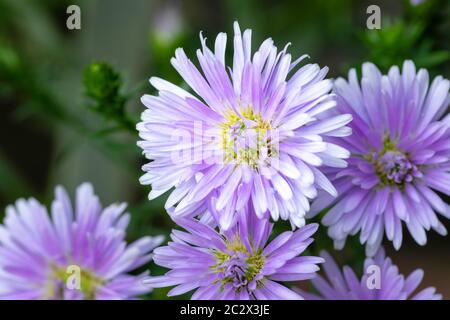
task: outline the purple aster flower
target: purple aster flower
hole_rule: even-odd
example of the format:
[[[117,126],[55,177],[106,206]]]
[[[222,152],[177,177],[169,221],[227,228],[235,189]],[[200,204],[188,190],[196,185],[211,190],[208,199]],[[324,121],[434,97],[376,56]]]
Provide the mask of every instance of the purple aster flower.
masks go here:
[[[189,60],[181,47],[177,49],[172,64],[196,95],[191,94],[183,89],[160,78],[151,78],[150,82],[159,92],[158,96],[143,95],[142,102],[148,109],[142,113],[142,122],[137,125],[142,141],[137,142],[150,162],[142,167],[145,172],[139,182],[153,186],[148,199],[153,199],[174,188],[166,203],[166,208],[173,217],[192,217],[198,215],[206,216],[204,220],[213,219],[224,229],[230,229],[236,221],[236,215],[249,201],[253,203],[256,215],[261,218],[268,211],[274,220],[290,220],[291,225],[299,227],[305,224],[304,215],[310,208],[308,200],[316,196],[318,187],[335,196],[337,192],[320,170],[320,166],[345,167],[349,153],[335,143],[329,143],[328,136],[339,137],[352,133],[346,125],[351,119],[350,115],[323,116],[325,111],[335,107],[336,103],[330,92],[332,85],[331,81],[325,78],[328,68],[321,68],[315,64],[309,64],[297,69],[297,65],[306,55],[292,62],[287,46],[279,53],[271,39],[266,39],[252,57],[251,50],[251,29],[241,34],[238,23],[234,23],[234,53],[232,67],[228,68],[225,63],[226,33],[221,33],[216,37],[214,53],[206,45],[206,39],[201,36],[202,49],[197,51],[201,71]]]
[[[221,234],[209,226],[197,220],[183,218],[176,222],[188,232],[173,230],[171,237],[172,241],[166,246],[155,249],[154,260],[156,264],[171,269],[165,275],[152,277],[144,281],[154,287],[176,286],[168,293],[168,297],[179,295],[196,289],[191,299],[237,299],[241,300],[254,299],[303,299],[297,293],[278,283],[278,281],[297,281],[313,278],[319,268],[316,264],[324,262],[322,258],[309,256],[298,256],[314,241],[310,237],[317,229],[317,224],[309,224],[294,231],[288,231],[281,234],[268,244],[268,238],[272,231],[272,224],[266,219],[258,219],[255,214],[250,212],[247,219],[244,215],[238,217],[238,221],[233,228]]]
[[[351,153],[348,167],[338,171],[328,167],[326,173],[338,191],[339,196],[334,198],[322,193],[312,205],[311,216],[332,205],[330,210],[321,222],[329,227],[329,234],[335,241],[336,248],[343,248],[347,235],[354,235],[360,232],[360,241],[367,244],[367,255],[372,256],[377,250],[385,234],[397,250],[402,244],[402,223],[406,225],[410,233],[418,244],[423,245],[427,242],[426,231],[433,229],[444,236],[448,232],[437,217],[436,212],[450,219],[449,207],[436,192],[450,195],[450,116],[445,114],[450,101],[449,88],[449,81],[439,76],[434,79],[430,86],[428,72],[422,68],[417,73],[413,62],[405,61],[402,72],[395,66],[390,69],[387,75],[382,75],[375,65],[368,63],[363,64],[361,85],[358,81],[355,70],[350,71],[348,80],[336,79],[334,91],[337,95],[338,111],[351,113],[353,117],[352,123],[353,135],[339,140]]]
[[[150,251],[162,241],[162,237],[144,237],[127,246],[124,238],[129,219],[129,214],[123,214],[127,204],[113,204],[103,209],[90,184],[85,183],[78,187],[74,210],[66,192],[61,186],[56,188],[50,216],[44,206],[34,199],[19,199],[14,206],[7,207],[4,222],[0,227],[0,299],[128,299],[149,292],[149,288],[142,283],[143,278],[148,276],[148,273],[135,276],[127,273],[148,262],[151,258]]]
[[[404,300],[408,299],[415,300],[438,300],[442,299],[442,295],[436,293],[435,288],[429,287],[414,294],[421,282],[424,274],[423,270],[418,269],[405,278],[399,271],[397,266],[393,264],[390,258],[385,257],[384,251],[381,247],[374,258],[366,258],[364,265],[364,274],[360,280],[349,266],[344,266],[342,272],[331,256],[326,252],[322,252],[321,255],[325,260],[323,267],[327,279],[319,275],[315,278],[311,280],[319,295],[304,293],[302,292],[306,299],[346,300]],[[379,276],[378,280],[373,277]]]
[[[417,6],[425,2],[425,0],[410,0],[410,4],[413,6]]]

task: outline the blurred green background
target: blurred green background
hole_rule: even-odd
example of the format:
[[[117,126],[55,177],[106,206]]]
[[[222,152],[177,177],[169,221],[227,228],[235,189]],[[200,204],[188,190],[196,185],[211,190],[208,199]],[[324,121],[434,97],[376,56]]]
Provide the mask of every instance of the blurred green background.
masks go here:
[[[228,1],[196,0],[187,1],[103,0],[70,1],[60,0],[0,0],[0,208],[4,207],[20,197],[34,197],[49,206],[55,185],[62,184],[73,194],[77,185],[84,181],[92,182],[103,203],[127,201],[133,218],[128,232],[130,240],[146,235],[168,234],[173,226],[163,209],[164,196],[149,203],[147,199],[148,188],[137,183],[144,160],[136,144],[137,134],[134,128],[143,107],[138,100],[143,93],[155,93],[146,80],[155,75],[179,84],[181,80],[169,63],[176,47],[183,47],[192,59],[199,44],[198,32],[202,30],[211,43],[219,31],[232,32],[232,22],[238,20],[242,29],[252,28],[254,45],[271,36],[279,48],[291,41],[290,51],[295,57],[308,53],[311,61],[330,67],[330,77],[345,76],[350,67],[357,67],[364,61],[373,61],[383,70],[406,59],[413,59],[418,67],[427,67],[433,76],[439,74],[449,78],[450,62],[450,2],[446,0],[426,0],[416,6],[407,1],[378,1],[324,0],[308,1],[232,0]],[[404,274],[422,266],[426,274],[424,284],[436,286],[445,297],[450,298],[450,260],[449,239],[430,234],[427,247],[418,247],[408,235],[400,252],[393,252],[390,243],[385,247]],[[357,266],[361,264],[362,248],[356,240],[349,243],[344,253],[334,253],[338,261]],[[367,7],[372,4],[380,5],[382,18],[381,30],[366,29]],[[67,30],[67,6],[77,4],[81,9],[81,30]],[[322,229],[313,250],[331,246]],[[157,290],[146,298],[163,298],[165,290]],[[152,267],[152,272],[163,272]]]

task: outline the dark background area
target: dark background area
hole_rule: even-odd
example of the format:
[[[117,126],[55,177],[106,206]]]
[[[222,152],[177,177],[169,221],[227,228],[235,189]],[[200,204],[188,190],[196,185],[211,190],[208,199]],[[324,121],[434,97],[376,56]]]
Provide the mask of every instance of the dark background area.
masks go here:
[[[221,1],[201,0],[190,1],[98,0],[71,1],[59,0],[0,0],[0,206],[2,210],[18,198],[32,196],[49,206],[55,185],[63,184],[73,196],[76,186],[85,181],[92,182],[104,205],[118,201],[127,201],[133,218],[128,232],[130,240],[146,235],[168,234],[173,226],[163,208],[164,196],[149,203],[147,199],[148,187],[139,185],[140,167],[144,161],[136,144],[137,134],[133,128],[143,108],[138,99],[143,93],[154,93],[147,79],[154,75],[178,83],[182,83],[169,61],[177,47],[184,47],[188,55],[194,60],[196,50],[200,45],[198,34],[202,29],[211,47],[218,32],[227,31],[229,49],[233,21],[238,20],[242,29],[253,28],[253,46],[271,36],[279,48],[291,41],[290,52],[296,57],[308,53],[311,61],[330,68],[329,77],[345,76],[350,67],[358,67],[363,61],[374,61],[384,72],[392,64],[401,64],[404,59],[413,59],[418,67],[426,67],[433,76],[441,74],[448,79],[450,67],[449,59],[450,1],[428,0],[415,7],[408,1],[367,1],[333,0],[300,1],[240,0]],[[404,244],[399,252],[394,251],[390,243],[386,243],[385,248],[404,275],[419,267],[425,270],[424,285],[436,287],[446,298],[450,298],[450,239],[430,232],[427,246],[418,247],[404,228]],[[344,252],[332,252],[339,262],[361,267],[361,247],[356,239],[348,244]],[[382,30],[366,29],[366,8],[373,3],[381,6]],[[81,30],[67,30],[67,6],[75,3],[81,7]],[[322,229],[315,248],[331,247]],[[165,290],[156,290],[149,298],[163,298]],[[442,219],[446,227],[450,228],[449,220]],[[95,66],[106,72],[99,75]],[[95,94],[108,91],[109,95]]]

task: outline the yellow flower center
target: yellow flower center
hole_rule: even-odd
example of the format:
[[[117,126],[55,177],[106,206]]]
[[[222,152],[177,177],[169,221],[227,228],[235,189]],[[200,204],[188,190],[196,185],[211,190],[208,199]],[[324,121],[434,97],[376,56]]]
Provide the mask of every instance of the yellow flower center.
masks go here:
[[[226,243],[227,251],[215,251],[214,253],[217,262],[210,269],[213,271],[220,274],[220,280],[222,289],[228,283],[232,285],[238,292],[243,289],[247,289],[253,281],[256,281],[256,286],[261,286],[263,279],[257,279],[257,277],[263,267],[265,262],[265,258],[262,253],[262,250],[248,251],[246,247],[239,238],[235,238],[234,240]]]
[[[52,271],[49,277],[48,286],[47,284],[45,299],[64,299],[64,290],[78,290],[82,293],[85,300],[95,300],[97,287],[104,284],[104,280],[98,277],[95,273],[90,270],[81,268],[79,270],[66,268],[52,265],[51,267]]]
[[[226,120],[222,124],[221,146],[223,151],[223,158],[225,163],[246,164],[255,169],[259,168],[259,164],[278,154],[278,151],[273,142],[273,130],[270,122],[263,119],[260,114],[255,113],[251,107],[240,109],[241,116],[230,110],[226,116]]]

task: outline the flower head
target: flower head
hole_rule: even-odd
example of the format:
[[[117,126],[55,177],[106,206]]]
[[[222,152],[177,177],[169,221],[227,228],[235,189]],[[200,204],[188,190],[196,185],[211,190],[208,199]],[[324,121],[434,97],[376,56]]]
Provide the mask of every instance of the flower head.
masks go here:
[[[158,96],[143,95],[142,102],[148,109],[142,113],[142,122],[137,125],[142,141],[137,143],[151,162],[143,166],[145,173],[140,180],[142,184],[150,184],[153,188],[148,198],[152,199],[175,187],[167,200],[166,209],[176,218],[209,215],[224,229],[230,229],[237,220],[236,215],[248,202],[252,202],[258,217],[270,212],[274,220],[289,220],[293,226],[299,227],[304,224],[304,214],[310,209],[308,200],[316,196],[318,187],[336,196],[336,190],[320,171],[319,166],[346,167],[343,159],[349,156],[348,152],[334,143],[328,141],[329,136],[340,137],[350,134],[350,129],[344,126],[352,119],[350,115],[323,116],[325,111],[335,107],[334,97],[329,94],[333,83],[325,78],[328,69],[314,64],[305,65],[297,70],[296,66],[306,55],[292,62],[286,46],[280,53],[270,39],[265,40],[252,57],[251,50],[251,30],[246,30],[242,35],[237,22],[234,27],[234,51],[232,68],[228,68],[225,62],[226,34],[221,33],[216,37],[214,53],[206,45],[206,40],[201,36],[202,49],[197,51],[201,72],[187,57],[182,48],[177,49],[172,64],[195,94],[191,94],[179,87],[159,78],[150,79],[151,84],[160,92]]]
[[[306,256],[298,257],[309,245],[314,240],[309,237],[317,230],[317,225],[310,224],[299,229],[294,232],[290,231],[284,232],[268,244],[268,239],[272,230],[272,224],[266,219],[258,219],[255,214],[251,214],[239,216],[237,224],[231,229],[221,234],[211,227],[196,220],[184,218],[176,222],[188,232],[173,230],[171,237],[172,241],[166,246],[155,249],[154,260],[156,264],[171,269],[165,275],[152,277],[145,281],[153,287],[175,286],[168,295],[173,296],[182,294],[196,289],[191,299],[301,299],[302,297],[276,281],[295,281],[311,279],[319,268],[316,264],[324,262],[322,258]]]
[[[322,252],[321,255],[326,261],[323,266],[327,278],[325,278],[319,275],[311,281],[318,292],[318,295],[303,293],[306,299],[349,300],[404,300],[408,299],[415,300],[438,300],[443,299],[441,295],[435,293],[435,288],[429,287],[418,292],[414,293],[420,284],[424,274],[421,269],[417,269],[406,278],[398,272],[398,267],[392,263],[391,259],[385,256],[383,248],[381,248],[374,258],[367,258],[364,263],[364,274],[359,281],[353,270],[347,266],[344,267],[342,272],[331,256],[326,252]]]
[[[425,2],[425,0],[410,0],[410,4],[413,6],[417,6]]]
[[[129,219],[129,214],[123,214],[126,204],[113,204],[103,209],[90,184],[85,183],[77,188],[76,204],[73,208],[66,192],[62,187],[57,187],[55,192],[56,196],[51,209],[51,218],[48,214],[46,208],[34,199],[19,199],[14,206],[7,207],[4,225],[0,226],[0,299],[128,299],[149,292],[149,288],[141,282],[149,273],[134,276],[127,273],[147,263],[151,258],[150,251],[162,241],[161,237],[144,237],[127,246],[124,238]]]
[[[352,136],[341,139],[342,145],[351,152],[348,167],[339,171],[328,168],[326,172],[338,190],[339,196],[333,199],[325,194],[320,195],[312,206],[311,215],[327,207],[332,206],[322,222],[329,227],[329,235],[334,239],[337,249],[344,245],[347,236],[360,232],[361,243],[367,243],[367,253],[372,256],[377,250],[385,234],[396,249],[400,248],[402,240],[402,224],[404,223],[415,240],[421,245],[426,244],[426,231],[433,229],[445,236],[446,230],[437,217],[437,213],[449,218],[450,212],[449,208],[435,191],[450,195],[450,116],[444,116],[450,101],[449,90],[449,81],[440,76],[435,78],[429,87],[428,72],[422,69],[417,72],[412,61],[405,61],[401,74],[398,67],[393,66],[385,76],[371,63],[363,64],[361,86],[358,82],[355,70],[350,71],[348,81],[341,79],[336,80],[335,85],[339,111],[351,113],[353,117],[351,125],[353,132]]]

